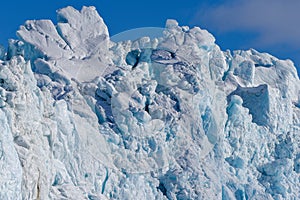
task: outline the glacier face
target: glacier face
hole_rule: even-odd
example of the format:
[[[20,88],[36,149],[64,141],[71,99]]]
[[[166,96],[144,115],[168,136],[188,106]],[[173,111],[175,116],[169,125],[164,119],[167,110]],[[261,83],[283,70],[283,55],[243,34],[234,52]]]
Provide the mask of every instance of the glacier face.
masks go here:
[[[260,53],[252,49],[245,51],[223,52],[215,43],[214,37],[206,31],[199,28],[180,27],[175,20],[167,20],[163,37],[152,39],[145,37],[134,41],[112,42],[106,26],[94,7],[83,7],[81,11],[68,7],[57,11],[58,22],[55,26],[50,20],[27,21],[17,33],[19,40],[9,40],[9,47],[6,53],[1,53],[0,74],[0,152],[1,182],[0,199],[225,199],[300,199],[300,82],[292,62],[280,60],[266,53]]]

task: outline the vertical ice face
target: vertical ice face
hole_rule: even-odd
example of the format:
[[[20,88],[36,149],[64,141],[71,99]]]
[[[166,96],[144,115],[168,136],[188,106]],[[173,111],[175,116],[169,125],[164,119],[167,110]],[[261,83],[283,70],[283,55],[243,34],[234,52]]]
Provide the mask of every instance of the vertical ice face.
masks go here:
[[[1,124],[0,129],[1,133],[0,138],[0,155],[1,179],[0,184],[1,182],[0,197],[2,199],[21,199],[22,169],[16,149],[14,147],[14,140],[8,123],[7,118],[5,111],[1,110],[0,115],[0,122]]]
[[[265,53],[260,53],[252,49],[247,51],[223,52],[215,43],[214,37],[204,29],[179,26],[175,20],[168,20],[162,37],[152,39],[145,37],[135,41],[111,42],[106,26],[94,7],[83,7],[81,11],[68,7],[57,11],[58,23],[54,24],[48,20],[27,21],[17,33],[19,40],[11,40],[6,54],[0,51],[0,143],[1,199],[225,199],[299,199],[300,149],[300,105],[299,79],[292,61],[283,61]]]

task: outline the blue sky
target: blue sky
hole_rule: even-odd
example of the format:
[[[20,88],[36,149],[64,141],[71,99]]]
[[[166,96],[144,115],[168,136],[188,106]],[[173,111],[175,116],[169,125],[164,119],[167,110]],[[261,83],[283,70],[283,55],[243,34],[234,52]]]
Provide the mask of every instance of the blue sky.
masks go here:
[[[23,24],[27,19],[51,19],[56,22],[56,10],[65,6],[71,5],[78,9],[85,5],[91,5],[95,6],[109,28],[111,36],[130,29],[144,27],[164,27],[165,21],[170,18],[175,19],[182,25],[197,26],[208,30],[216,37],[217,43],[224,50],[229,49],[233,50],[254,48],[263,52],[268,52],[282,59],[289,58],[293,60],[296,66],[300,67],[300,11],[300,0],[291,0],[287,1],[283,0],[253,0],[249,1],[245,0],[168,0],[139,1],[135,0],[130,1],[100,0],[52,0],[48,2],[35,0],[3,1],[0,15],[1,19],[0,24],[0,43],[6,46],[8,38],[16,38],[15,33],[19,26]]]

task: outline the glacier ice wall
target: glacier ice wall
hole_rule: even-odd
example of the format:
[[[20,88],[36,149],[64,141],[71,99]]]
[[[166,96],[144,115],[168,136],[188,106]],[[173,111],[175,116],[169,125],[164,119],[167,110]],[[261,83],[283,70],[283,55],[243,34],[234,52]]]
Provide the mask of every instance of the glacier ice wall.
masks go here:
[[[211,34],[199,28],[180,27],[175,20],[167,20],[163,38],[152,39],[145,37],[135,41],[111,42],[106,26],[94,7],[83,7],[81,11],[68,7],[57,11],[58,23],[54,24],[49,20],[32,20],[25,23],[17,33],[18,40],[10,40],[7,52],[1,53],[0,72],[0,155],[1,180],[0,199],[225,199],[300,199],[300,82],[292,61],[278,59],[266,53],[261,53],[251,49],[247,51],[221,51]]]

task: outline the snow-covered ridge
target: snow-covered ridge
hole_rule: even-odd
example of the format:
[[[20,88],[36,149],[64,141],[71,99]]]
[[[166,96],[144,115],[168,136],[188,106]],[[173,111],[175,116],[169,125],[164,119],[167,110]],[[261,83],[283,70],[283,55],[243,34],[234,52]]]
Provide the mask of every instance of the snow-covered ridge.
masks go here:
[[[292,62],[280,60],[268,54],[251,49],[247,51],[223,52],[215,43],[214,37],[204,29],[179,26],[175,20],[167,20],[163,38],[152,39],[145,37],[135,41],[112,42],[106,26],[94,7],[83,7],[81,11],[69,7],[58,10],[58,25],[48,20],[27,21],[17,33],[19,40],[10,40],[8,51],[1,54],[0,75],[0,199],[225,199],[300,199],[300,82]]]

